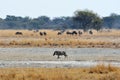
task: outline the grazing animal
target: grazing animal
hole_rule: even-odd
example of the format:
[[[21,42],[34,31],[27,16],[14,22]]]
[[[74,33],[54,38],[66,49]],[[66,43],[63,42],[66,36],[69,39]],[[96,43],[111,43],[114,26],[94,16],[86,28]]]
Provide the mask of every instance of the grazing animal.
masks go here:
[[[43,32],[44,36],[46,36],[48,34],[45,32]]]
[[[62,35],[65,31],[66,30],[62,30],[58,32],[57,35]]]
[[[53,56],[57,55],[58,60],[60,57],[60,56],[65,55],[63,56],[67,57],[67,55],[65,51],[54,51]]]
[[[40,34],[39,32],[40,36],[46,36],[48,34],[45,32],[40,32]]]
[[[43,33],[42,32],[38,33],[41,35],[39,36],[43,36]]]
[[[90,29],[89,34],[91,34],[92,36],[93,33]]]
[[[68,35],[72,35],[72,32],[67,31],[66,34]]]
[[[77,33],[78,32],[74,31],[73,30],[72,35],[77,35]]]
[[[79,33],[77,34],[82,35],[82,32],[80,31],[77,32]]]
[[[66,34],[69,35],[77,35],[77,32],[76,31],[72,31],[72,32],[67,31]]]
[[[62,35],[62,33],[60,32],[58,32],[57,35]]]
[[[14,34],[19,35],[23,35],[22,32],[17,32]]]

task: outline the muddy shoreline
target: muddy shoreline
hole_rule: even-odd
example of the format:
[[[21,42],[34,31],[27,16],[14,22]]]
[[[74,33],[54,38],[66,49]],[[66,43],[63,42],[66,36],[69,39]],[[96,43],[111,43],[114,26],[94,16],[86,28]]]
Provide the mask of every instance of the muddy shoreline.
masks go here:
[[[88,67],[93,66],[97,64],[103,64],[101,63],[116,65],[116,66],[120,66],[120,49],[106,48],[43,48],[36,47],[32,48],[0,48],[0,67]],[[69,57],[65,58],[62,55],[60,59],[57,59],[57,56],[53,56],[53,52],[56,50],[62,50],[66,52],[68,56]]]
[[[102,64],[106,65],[106,66],[110,64],[110,65],[114,65],[115,66],[120,67],[120,62],[111,62],[103,61],[105,62],[101,61],[0,61],[0,68],[21,68],[19,67],[23,68],[21,67],[25,68],[23,67],[30,68],[36,68],[34,67],[39,68],[39,67],[44,68],[77,68],[82,67],[80,68],[85,67],[91,67]]]

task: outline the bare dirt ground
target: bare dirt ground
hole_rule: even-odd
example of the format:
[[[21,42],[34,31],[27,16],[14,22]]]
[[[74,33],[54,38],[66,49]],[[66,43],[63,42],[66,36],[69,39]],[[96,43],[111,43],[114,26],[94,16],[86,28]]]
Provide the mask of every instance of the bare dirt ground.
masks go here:
[[[0,48],[0,67],[88,67],[103,63],[117,65],[115,66],[120,66],[120,49],[101,48]],[[53,52],[56,50],[62,50],[66,52],[68,56],[66,59],[64,56],[59,57],[61,58],[59,59],[57,59],[57,56],[53,56]]]

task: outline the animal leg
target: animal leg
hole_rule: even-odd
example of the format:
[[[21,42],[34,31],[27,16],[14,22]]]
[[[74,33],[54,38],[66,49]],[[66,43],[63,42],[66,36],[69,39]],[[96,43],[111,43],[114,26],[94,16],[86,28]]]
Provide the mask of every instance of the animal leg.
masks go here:
[[[66,59],[67,56],[68,55],[64,55]]]
[[[59,59],[59,57],[60,59],[59,54],[57,58]]]

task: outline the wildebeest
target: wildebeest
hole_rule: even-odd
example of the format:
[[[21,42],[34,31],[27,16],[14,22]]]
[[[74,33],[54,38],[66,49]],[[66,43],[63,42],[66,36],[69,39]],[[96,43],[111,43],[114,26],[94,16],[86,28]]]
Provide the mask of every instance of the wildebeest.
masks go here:
[[[22,32],[17,32],[14,34],[19,35],[23,35]]]
[[[42,32],[38,33],[42,36],[43,36],[43,33]]]
[[[76,31],[72,31],[72,32],[67,31],[66,34],[69,35],[77,35],[77,32]]]
[[[72,32],[67,31],[66,34],[68,35],[72,35]]]
[[[62,30],[58,32],[57,35],[62,35],[65,31],[66,30]]]
[[[45,32],[40,32],[40,34],[39,32],[40,36],[46,36],[48,34]]]
[[[46,36],[48,34],[45,32],[42,33]]]
[[[57,35],[61,35],[63,33],[59,32],[58,31]]]
[[[77,34],[82,35],[82,32],[80,31],[77,32],[79,33]]]
[[[63,56],[67,57],[67,55],[65,51],[54,51],[53,56],[57,55],[58,60],[60,57],[60,56],[65,55]]]
[[[77,33],[78,32],[74,31],[73,30],[72,35],[77,35]]]
[[[93,33],[90,29],[89,34],[93,34]]]

